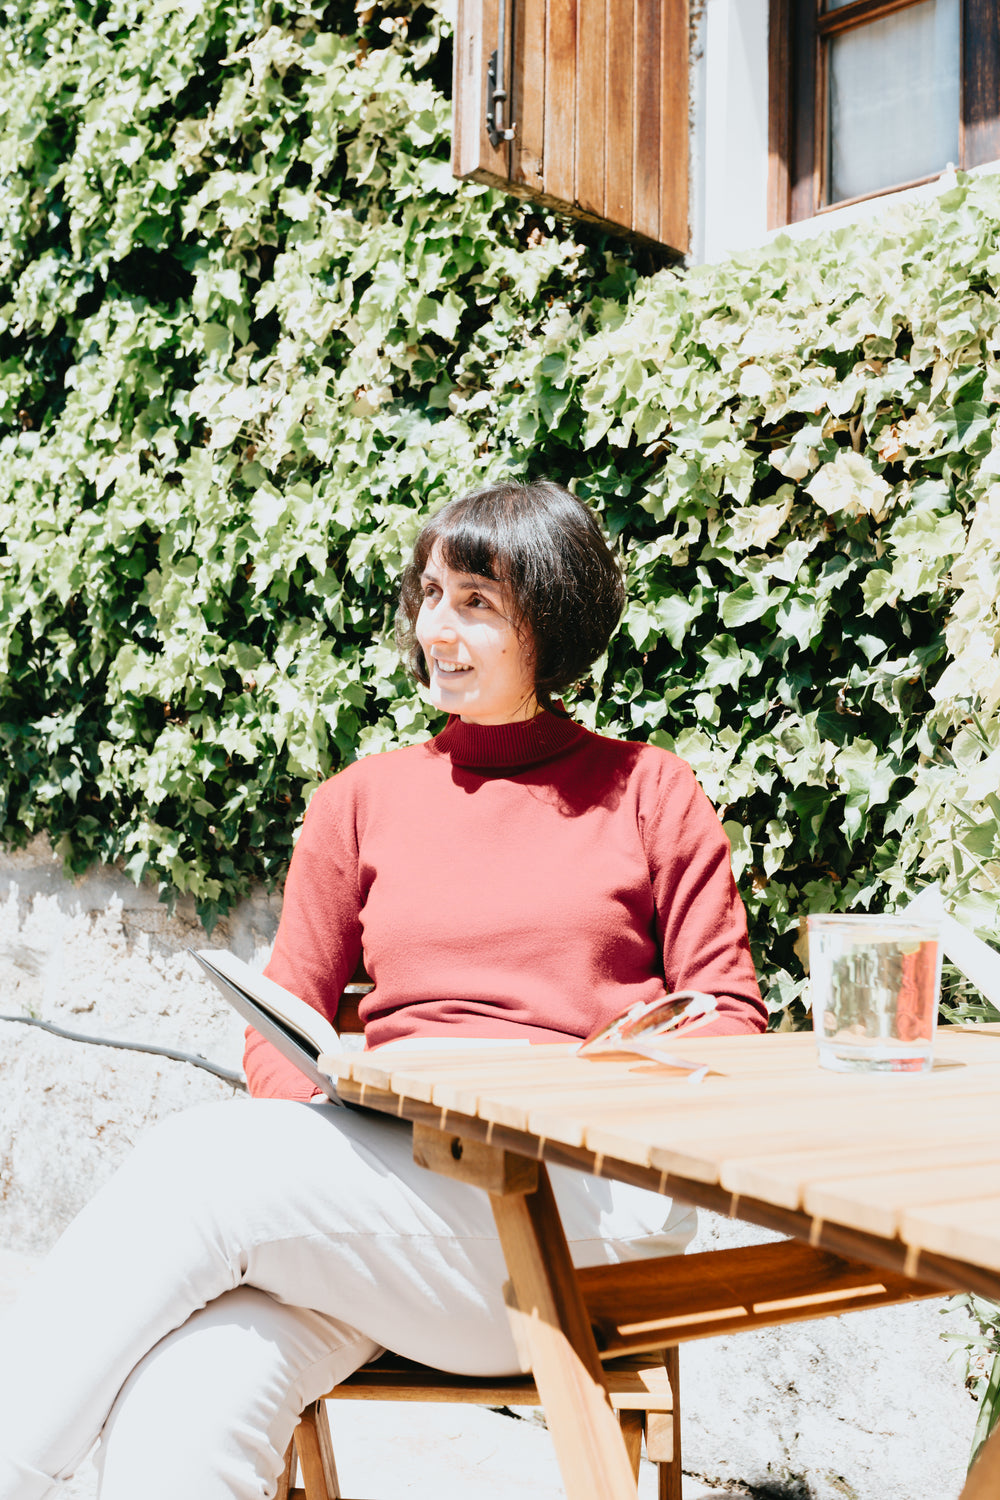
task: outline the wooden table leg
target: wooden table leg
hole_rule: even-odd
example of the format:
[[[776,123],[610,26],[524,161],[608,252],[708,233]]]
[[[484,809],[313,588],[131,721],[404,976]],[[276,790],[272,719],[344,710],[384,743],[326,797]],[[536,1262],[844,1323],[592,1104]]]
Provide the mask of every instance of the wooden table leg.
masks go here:
[[[547,1172],[541,1165],[536,1192],[490,1197],[519,1312],[520,1332],[527,1347],[567,1495],[573,1500],[635,1500],[635,1484],[623,1437],[609,1400],[593,1335],[581,1296]]]
[[[508,1151],[418,1123],[413,1132],[414,1161],[434,1171],[482,1187],[488,1191],[517,1306],[518,1342],[525,1345],[553,1443],[569,1500],[635,1500],[636,1486],[622,1433],[610,1402],[594,1338],[545,1166]]]

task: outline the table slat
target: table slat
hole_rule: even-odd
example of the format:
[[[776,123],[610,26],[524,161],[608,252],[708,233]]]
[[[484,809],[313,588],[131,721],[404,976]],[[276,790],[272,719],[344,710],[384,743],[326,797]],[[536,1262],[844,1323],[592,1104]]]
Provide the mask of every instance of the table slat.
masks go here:
[[[739,1120],[725,1119],[707,1124],[663,1122],[656,1131],[622,1121],[617,1127],[590,1128],[584,1131],[586,1147],[594,1152],[706,1182],[720,1182],[731,1158],[784,1153],[791,1139],[803,1150],[828,1150],[832,1138],[859,1148],[875,1139],[885,1144],[916,1149],[941,1142],[940,1127],[932,1120],[919,1124],[900,1120],[897,1112],[883,1111],[879,1116],[869,1113],[856,1122],[838,1120],[827,1114],[808,1119],[792,1110],[784,1120],[771,1112]],[[977,1099],[952,1103],[948,1123],[958,1131],[983,1129],[983,1104]],[[993,1127],[1000,1122],[1000,1111],[993,1107]]]
[[[901,1216],[900,1234],[906,1244],[938,1254],[962,1259],[993,1270],[1000,1270],[1000,1196],[988,1197],[977,1195],[954,1203],[910,1209]]]
[[[806,1187],[850,1177],[909,1169],[915,1166],[913,1141],[908,1138],[904,1145],[886,1145],[883,1141],[840,1146],[829,1151],[778,1153],[764,1157],[740,1155],[726,1163],[720,1174],[720,1184],[731,1192],[761,1198],[780,1206],[791,1208],[801,1208]],[[919,1165],[924,1167],[951,1166],[963,1167],[979,1163],[990,1164],[1000,1161],[1000,1141],[962,1141],[921,1144]]]
[[[953,1203],[979,1194],[1000,1196],[1000,1160],[958,1167],[952,1164],[930,1169],[924,1167],[921,1152],[921,1164],[913,1163],[913,1170],[843,1179],[837,1182],[809,1185],[804,1194],[803,1208],[809,1213],[889,1238],[895,1235],[905,1214],[912,1208]]]

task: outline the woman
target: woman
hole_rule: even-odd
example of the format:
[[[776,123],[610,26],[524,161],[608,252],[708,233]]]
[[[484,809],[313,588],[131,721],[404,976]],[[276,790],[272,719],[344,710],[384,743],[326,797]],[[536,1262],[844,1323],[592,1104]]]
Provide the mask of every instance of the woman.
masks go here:
[[[558,485],[497,486],[451,502],[422,529],[402,584],[400,638],[412,670],[449,723],[432,741],[354,763],[315,793],[291,865],[269,975],[330,1015],[362,952],[375,987],[362,1006],[368,1045],[459,1038],[548,1041],[580,1038],[633,1002],[692,987],[720,997],[712,1032],[758,1031],[765,1024],[723,832],[687,766],[663,750],[600,738],[572,722],[556,699],[604,652],[623,605],[619,569],[590,511]],[[518,1368],[500,1292],[505,1276],[486,1195],[417,1168],[400,1124],[314,1102],[310,1084],[259,1036],[248,1033],[245,1071],[255,1103],[198,1108],[159,1125],[66,1232],[0,1338],[0,1500],[42,1500],[100,1438],[101,1500],[271,1496],[299,1410],[384,1347],[461,1373],[502,1374]],[[694,1230],[693,1210],[639,1190],[555,1170],[552,1181],[577,1262],[683,1249]]]

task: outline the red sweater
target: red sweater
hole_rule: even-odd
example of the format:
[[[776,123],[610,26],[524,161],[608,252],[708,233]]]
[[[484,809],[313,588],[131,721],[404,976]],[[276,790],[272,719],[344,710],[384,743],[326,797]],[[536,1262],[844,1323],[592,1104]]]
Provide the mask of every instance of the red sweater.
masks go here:
[[[544,1042],[581,1038],[635,1001],[690,987],[720,996],[720,1017],[701,1033],[761,1031],[766,1019],[748,949],[744,912],[732,879],[727,838],[686,762],[659,748],[600,737],[567,719],[545,713],[525,723],[487,727],[453,720],[430,742],[360,760],[329,780],[313,796],[289,870],[280,924],[267,974],[335,1021],[338,998],[362,954],[374,988],[359,1007],[369,1047],[411,1035],[518,1037]],[[255,1032],[249,1030],[244,1063],[253,1095],[309,1098],[313,1085]]]

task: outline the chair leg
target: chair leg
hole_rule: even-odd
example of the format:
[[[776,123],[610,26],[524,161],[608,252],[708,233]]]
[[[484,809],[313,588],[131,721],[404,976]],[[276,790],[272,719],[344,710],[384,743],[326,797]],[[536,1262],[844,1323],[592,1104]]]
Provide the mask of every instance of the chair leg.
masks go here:
[[[339,1484],[325,1404],[321,1399],[306,1407],[301,1416],[293,1440],[301,1470],[305,1500],[341,1500],[342,1493]]]
[[[644,1426],[644,1413],[640,1410],[621,1409],[618,1414],[621,1428],[629,1460],[631,1464],[634,1478],[638,1484]]]
[[[682,1500],[679,1355],[677,1346],[660,1351],[672,1398],[670,1411],[619,1410],[618,1417],[632,1474],[638,1483],[643,1436],[645,1440],[647,1457],[657,1465],[657,1500]],[[286,1457],[285,1468],[278,1485],[276,1500],[343,1500],[335,1463],[325,1403],[320,1399],[304,1409]],[[302,1488],[294,1488],[297,1466],[301,1474]]]
[[[278,1483],[275,1500],[289,1500],[290,1492],[294,1484],[296,1476],[296,1452],[294,1437],[286,1453],[284,1469]]]
[[[645,1420],[645,1429],[647,1457],[657,1465],[658,1477],[658,1500],[682,1500],[682,1479],[679,1351],[676,1345],[663,1350],[663,1359],[672,1394],[672,1410],[668,1413],[647,1412]]]

